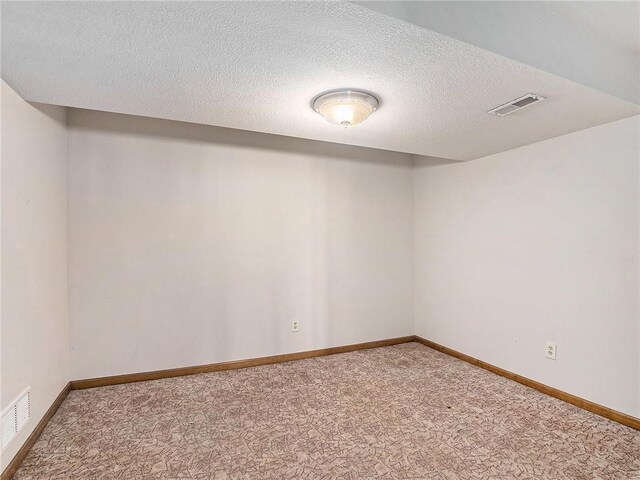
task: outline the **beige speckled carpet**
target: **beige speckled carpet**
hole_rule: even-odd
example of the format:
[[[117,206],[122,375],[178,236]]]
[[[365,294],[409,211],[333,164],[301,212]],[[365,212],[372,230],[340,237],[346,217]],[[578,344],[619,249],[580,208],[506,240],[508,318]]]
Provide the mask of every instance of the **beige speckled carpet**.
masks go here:
[[[254,368],[71,392],[13,478],[17,479],[488,479],[640,479],[640,433],[415,343],[408,344]]]

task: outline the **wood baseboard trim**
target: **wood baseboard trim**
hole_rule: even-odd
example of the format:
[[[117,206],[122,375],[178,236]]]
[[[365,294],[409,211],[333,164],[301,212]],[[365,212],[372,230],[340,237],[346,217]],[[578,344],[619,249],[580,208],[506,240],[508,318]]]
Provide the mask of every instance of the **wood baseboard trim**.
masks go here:
[[[640,431],[640,419],[587,400],[541,383],[490,364],[465,354],[415,335],[415,340],[425,346],[454,357],[524,385],[588,411]]]
[[[402,337],[335,347],[326,348],[308,351],[242,360],[187,367],[147,372],[127,374],[71,381],[71,389],[74,390],[123,384],[182,376],[252,367],[286,362],[354,351],[388,346],[411,342],[415,341],[415,336]]]
[[[69,381],[65,386],[33,430],[17,453],[1,474],[0,480],[9,480],[15,473],[32,447],[36,442],[44,429],[67,396],[71,390],[71,384]]]

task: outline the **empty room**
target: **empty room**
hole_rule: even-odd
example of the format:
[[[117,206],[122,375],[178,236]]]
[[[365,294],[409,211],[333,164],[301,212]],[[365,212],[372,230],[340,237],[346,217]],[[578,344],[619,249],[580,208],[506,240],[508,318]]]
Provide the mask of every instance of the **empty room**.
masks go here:
[[[1,480],[143,480],[593,479],[640,480],[640,2],[636,1],[1,1],[0,352]]]

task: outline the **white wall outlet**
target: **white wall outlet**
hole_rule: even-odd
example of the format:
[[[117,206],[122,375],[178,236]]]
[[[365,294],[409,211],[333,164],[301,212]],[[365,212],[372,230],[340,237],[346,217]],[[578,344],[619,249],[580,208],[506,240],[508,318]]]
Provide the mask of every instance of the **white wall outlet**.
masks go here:
[[[553,360],[556,360],[557,350],[557,344],[552,342],[547,341],[546,344],[545,351],[545,357]]]
[[[291,331],[292,333],[296,333],[300,331],[300,325],[298,320],[293,320],[291,323]]]

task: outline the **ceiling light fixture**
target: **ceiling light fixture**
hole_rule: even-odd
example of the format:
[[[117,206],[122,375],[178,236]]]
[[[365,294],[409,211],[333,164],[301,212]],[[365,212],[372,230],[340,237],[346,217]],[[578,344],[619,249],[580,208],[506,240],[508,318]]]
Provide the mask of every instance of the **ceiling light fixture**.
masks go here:
[[[346,89],[344,90],[332,91],[323,93],[314,98],[312,102],[312,108],[329,122],[346,128],[352,126],[358,125],[368,118],[379,106],[380,102],[376,97],[366,92],[357,90]]]

